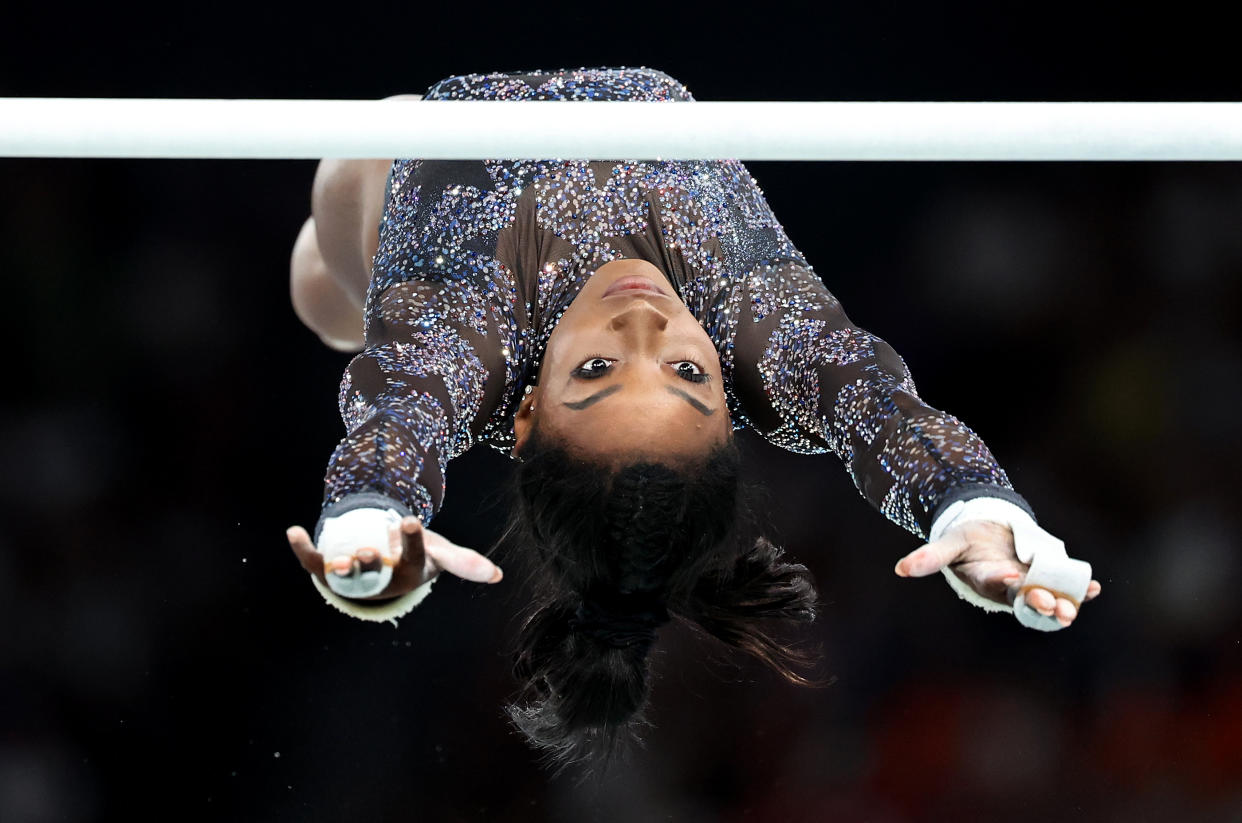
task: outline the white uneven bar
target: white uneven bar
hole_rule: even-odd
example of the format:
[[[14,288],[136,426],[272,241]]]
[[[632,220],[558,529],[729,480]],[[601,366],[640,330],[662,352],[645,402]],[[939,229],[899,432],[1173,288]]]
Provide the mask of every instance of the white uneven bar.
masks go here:
[[[662,159],[978,161],[1242,160],[1242,103],[1121,103],[678,102],[563,102],[137,99],[0,98],[0,157],[289,159],[335,157]]]

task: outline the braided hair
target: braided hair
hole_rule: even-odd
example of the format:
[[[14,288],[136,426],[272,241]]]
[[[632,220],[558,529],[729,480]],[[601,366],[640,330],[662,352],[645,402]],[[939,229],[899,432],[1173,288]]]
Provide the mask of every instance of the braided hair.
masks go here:
[[[739,482],[739,453],[731,440],[700,460],[675,466],[642,460],[618,467],[597,463],[545,439],[535,429],[523,447],[515,477],[515,503],[506,536],[510,546],[534,562],[535,597],[518,638],[513,671],[522,686],[517,699],[505,709],[513,723],[558,772],[573,763],[605,764],[630,740],[637,741],[649,692],[648,656],[659,627],[675,617],[729,645],[753,655],[797,685],[819,685],[795,671],[816,661],[814,657],[776,641],[764,628],[763,620],[808,623],[814,619],[816,593],[807,567],[786,561],[780,548],[765,540],[744,541],[738,515],[747,510]]]

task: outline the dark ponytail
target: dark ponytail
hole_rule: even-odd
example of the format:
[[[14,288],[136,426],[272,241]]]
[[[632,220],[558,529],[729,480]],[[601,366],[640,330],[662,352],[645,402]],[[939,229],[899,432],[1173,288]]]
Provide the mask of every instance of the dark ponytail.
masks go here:
[[[649,691],[649,654],[657,629],[675,616],[708,634],[765,662],[795,684],[819,685],[796,670],[813,664],[816,658],[782,644],[765,631],[765,621],[807,623],[814,619],[815,589],[806,567],[784,561],[781,550],[766,540],[748,540],[738,514],[746,509],[739,490],[739,454],[731,441],[700,461],[676,466],[640,461],[616,468],[592,462],[542,439],[536,430],[521,451],[522,462],[515,473],[516,501],[505,539],[534,564],[532,606],[519,634],[513,670],[523,690],[506,711],[516,726],[558,771],[574,762],[607,762],[626,740],[637,740]]]

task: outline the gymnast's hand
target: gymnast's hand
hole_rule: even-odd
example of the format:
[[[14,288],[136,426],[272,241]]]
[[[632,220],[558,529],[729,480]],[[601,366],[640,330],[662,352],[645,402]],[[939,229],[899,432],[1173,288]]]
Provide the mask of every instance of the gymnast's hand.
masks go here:
[[[489,559],[475,551],[455,544],[423,526],[417,517],[408,516],[388,529],[388,546],[337,547],[326,555],[317,550],[306,530],[299,526],[288,528],[287,535],[291,547],[305,569],[342,596],[363,600],[389,599],[408,593],[444,571],[473,582],[498,583],[503,577],[503,571]]]
[[[972,520],[950,527],[938,540],[923,545],[898,561],[894,571],[902,577],[924,577],[947,568],[981,596],[996,603],[1012,607],[1020,591],[1029,566],[1019,560],[1015,551],[1013,532],[1009,526],[983,520]],[[1026,594],[1026,602],[1040,614],[1055,617],[1062,627],[1070,626],[1078,614],[1078,608],[1067,597],[1057,597],[1047,589],[1032,588]],[[1089,584],[1083,602],[1091,600],[1101,592],[1101,584],[1093,579]]]

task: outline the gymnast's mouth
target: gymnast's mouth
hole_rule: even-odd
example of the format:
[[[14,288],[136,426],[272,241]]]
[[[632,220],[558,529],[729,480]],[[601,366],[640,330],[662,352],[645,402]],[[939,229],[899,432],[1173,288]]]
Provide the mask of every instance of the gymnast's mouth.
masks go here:
[[[656,294],[662,296],[667,296],[650,278],[634,275],[621,278],[608,287],[601,299],[629,292],[643,292]]]

